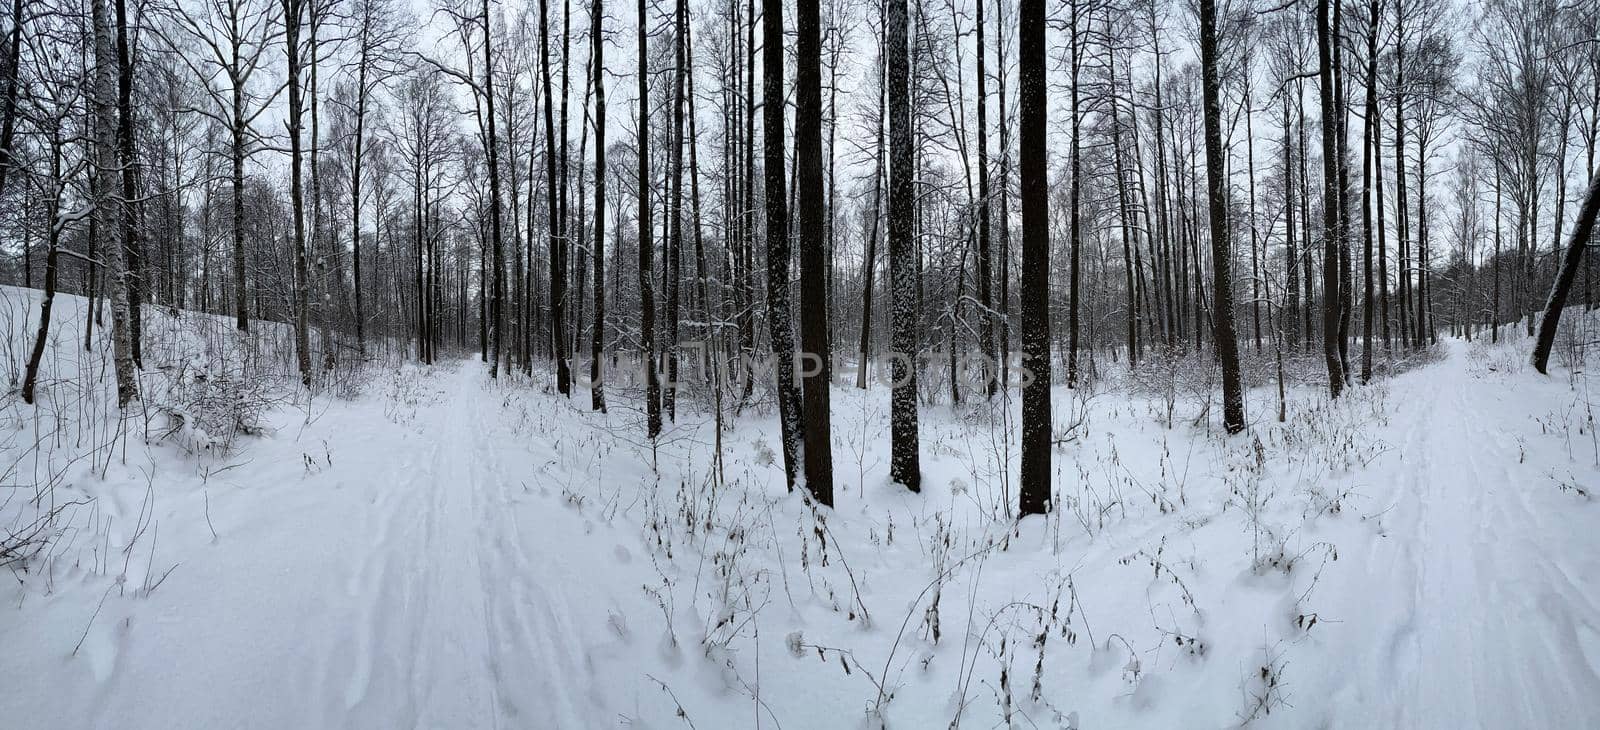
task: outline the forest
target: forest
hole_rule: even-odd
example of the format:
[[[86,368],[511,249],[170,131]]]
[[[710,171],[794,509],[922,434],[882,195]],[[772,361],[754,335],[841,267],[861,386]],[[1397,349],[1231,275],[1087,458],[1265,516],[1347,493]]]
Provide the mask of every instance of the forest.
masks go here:
[[[152,727],[1581,727],[1600,715],[1600,538],[1593,530],[1600,450],[1587,353],[1600,342],[1593,227],[1600,210],[1600,0],[641,0],[0,0],[0,562],[15,579],[0,591],[0,727]]]

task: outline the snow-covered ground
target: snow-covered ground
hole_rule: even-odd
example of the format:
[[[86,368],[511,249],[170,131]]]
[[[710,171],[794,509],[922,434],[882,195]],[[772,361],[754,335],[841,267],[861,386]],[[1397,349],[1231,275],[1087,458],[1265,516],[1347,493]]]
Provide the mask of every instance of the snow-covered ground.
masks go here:
[[[887,483],[887,390],[834,390],[837,509],[817,511],[784,489],[774,419],[750,407],[725,430],[720,478],[711,415],[689,400],[654,451],[618,390],[608,415],[554,395],[545,380],[493,382],[476,358],[423,367],[384,359],[313,398],[295,394],[277,358],[228,369],[277,344],[269,325],[252,345],[214,317],[152,313],[145,373],[146,403],[118,435],[104,356],[81,353],[84,300],[62,296],[39,409],[9,393],[0,412],[0,461],[7,469],[2,526],[12,533],[57,507],[53,543],[11,566],[0,604],[0,728],[586,728],[1293,727],[1579,728],[1600,725],[1600,455],[1590,378],[1565,363],[1547,378],[1522,365],[1526,342],[1442,343],[1435,359],[1331,402],[1312,385],[1291,386],[1287,421],[1278,423],[1275,386],[1251,391],[1249,431],[1227,438],[1203,414],[1208,398],[1169,373],[1106,377],[1093,395],[1058,390],[1057,510],[1048,518],[1012,521],[1004,505],[1014,500],[1016,403],[923,409],[924,493],[910,494]],[[198,396],[233,371],[261,382],[232,413],[265,408],[261,427],[233,437],[202,426]],[[4,289],[0,322],[16,370],[36,324],[35,291]]]

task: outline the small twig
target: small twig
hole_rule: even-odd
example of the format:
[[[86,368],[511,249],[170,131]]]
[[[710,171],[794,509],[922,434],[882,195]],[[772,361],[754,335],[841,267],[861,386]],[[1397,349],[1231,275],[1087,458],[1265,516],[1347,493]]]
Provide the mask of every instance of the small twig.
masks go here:
[[[647,673],[646,677],[657,684],[673,701],[676,707],[676,715],[680,718],[693,730],[695,726],[685,709],[674,693],[667,684]]]
[[[121,583],[119,582],[108,587],[102,596],[83,633],[74,648],[72,656],[76,655],[86,639],[91,628],[112,588]]]

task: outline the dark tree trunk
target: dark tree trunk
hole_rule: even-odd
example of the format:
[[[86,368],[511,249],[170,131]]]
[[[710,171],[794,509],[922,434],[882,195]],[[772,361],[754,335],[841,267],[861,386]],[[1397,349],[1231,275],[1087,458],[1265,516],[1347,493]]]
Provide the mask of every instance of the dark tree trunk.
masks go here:
[[[1594,175],[1591,181],[1562,258],[1561,265],[1539,325],[1532,361],[1535,368],[1542,374],[1547,372],[1548,361],[1557,332],[1561,316],[1580,265],[1597,215],[1600,211],[1600,175]]]
[[[11,0],[11,29],[3,49],[5,56],[0,61],[0,80],[5,84],[0,93],[0,195],[3,195],[11,163],[20,75],[20,49],[23,39],[24,0]]]
[[[1373,320],[1374,316],[1373,285],[1373,235],[1374,217],[1372,205],[1372,189],[1375,182],[1381,189],[1382,181],[1377,172],[1376,148],[1379,137],[1376,133],[1377,117],[1377,32],[1381,19],[1380,0],[1370,0],[1367,33],[1367,77],[1363,134],[1363,176],[1362,205],[1364,240],[1363,253],[1363,294],[1362,315],[1363,347],[1360,375],[1361,383],[1367,383],[1371,380],[1373,360]]]
[[[1200,28],[1210,228],[1213,271],[1213,332],[1215,353],[1221,365],[1225,430],[1234,434],[1245,429],[1244,409],[1232,298],[1230,235],[1224,171],[1225,151],[1221,141],[1220,95],[1217,68],[1217,41],[1215,0],[1200,0]]]
[[[1070,1],[1069,30],[1069,87],[1071,115],[1069,153],[1070,176],[1069,187],[1070,227],[1069,265],[1068,342],[1066,386],[1074,389],[1078,384],[1080,333],[1080,298],[1082,234],[1081,197],[1082,192],[1081,131],[1083,116],[1080,100],[1079,74],[1082,62],[1082,42],[1079,29],[1078,1]]]
[[[302,385],[310,387],[312,374],[308,326],[309,288],[309,270],[306,250],[301,146],[302,110],[300,39],[299,33],[303,10],[300,0],[283,0],[288,82],[288,128],[291,152],[290,195],[294,242],[294,272],[295,276],[293,298],[294,335],[298,367]]]
[[[232,89],[232,117],[230,127],[230,147],[232,203],[233,281],[236,328],[241,331],[249,331],[249,316],[246,280],[246,259],[244,237],[244,164],[246,147],[242,81],[236,76],[231,79]]]
[[[51,180],[53,193],[48,208],[51,213],[47,230],[47,250],[45,264],[43,296],[41,300],[39,328],[27,364],[21,394],[23,401],[29,404],[35,403],[35,393],[39,368],[48,342],[54,296],[56,292],[58,269],[59,227],[56,223],[59,215],[62,184],[60,132],[56,131],[52,133],[51,148]]]
[[[1318,0],[1317,15],[1321,109],[1323,128],[1324,205],[1323,316],[1323,346],[1331,396],[1337,398],[1342,392],[1345,382],[1339,346],[1339,266],[1340,246],[1338,200],[1339,171],[1338,146],[1335,138],[1339,126],[1335,101],[1332,65],[1332,40],[1330,30],[1330,0]]]
[[[1020,514],[1046,514],[1052,507],[1051,465],[1052,425],[1050,395],[1051,379],[1049,315],[1049,250],[1046,157],[1045,5],[1044,0],[1019,0],[1020,165],[1019,170],[1022,221],[1021,324],[1021,345],[1024,365],[1032,379],[1023,386],[1020,485]]]
[[[1283,179],[1286,241],[1285,245],[1286,281],[1285,304],[1282,315],[1283,338],[1288,345],[1292,346],[1299,342],[1299,318],[1300,288],[1298,255],[1296,236],[1296,203],[1295,164],[1292,122],[1287,95],[1285,95],[1282,112],[1284,131],[1283,147],[1284,165]]]
[[[785,195],[784,165],[783,43],[782,0],[763,0],[763,69],[764,169],[766,220],[768,321],[777,377],[777,395],[786,477],[790,490],[794,487],[802,457],[801,396],[796,377],[796,361],[790,303],[789,265],[791,256]]]
[[[118,143],[122,162],[123,242],[126,252],[128,270],[129,334],[132,358],[136,367],[142,367],[142,302],[146,288],[139,223],[143,208],[137,196],[137,157],[135,153],[134,121],[132,103],[133,79],[133,60],[128,38],[129,23],[125,0],[116,0],[118,79]]]
[[[645,369],[646,389],[647,436],[654,442],[661,432],[662,422],[660,407],[661,396],[656,363],[655,328],[655,295],[653,281],[653,227],[651,216],[649,158],[648,21],[646,0],[638,0],[638,94],[639,102],[638,135],[639,191],[638,275],[641,303],[641,366]]]
[[[980,324],[979,331],[982,341],[981,352],[985,359],[984,379],[986,396],[992,398],[998,391],[1000,369],[995,339],[992,292],[991,211],[988,157],[987,86],[984,35],[984,6],[987,0],[977,0],[975,30],[977,90],[977,121],[978,197],[977,223],[978,291]]]
[[[606,411],[602,372],[605,318],[605,259],[604,238],[605,234],[606,156],[606,112],[604,79],[603,0],[591,0],[591,45],[594,53],[592,68],[595,93],[595,171],[593,255],[593,313],[590,368],[591,408],[597,411]]]
[[[560,157],[556,143],[552,80],[549,61],[548,0],[540,0],[541,73],[543,82],[544,102],[547,223],[549,254],[549,286],[552,353],[555,363],[558,393],[570,396],[571,389],[568,356],[569,339],[566,314],[566,266],[565,221],[558,201],[561,191],[557,167]],[[641,67],[646,62],[641,58]]]
[[[891,390],[891,479],[913,491],[920,491],[921,480],[919,442],[917,370],[914,360],[917,352],[918,320],[916,289],[918,273],[913,232],[915,211],[909,74],[908,39],[909,18],[906,0],[889,0],[886,44],[889,153],[889,201],[887,238],[889,253],[891,340],[890,366]]]
[[[1344,89],[1343,38],[1342,23],[1343,5],[1336,2],[1332,9],[1333,67],[1335,115],[1335,151],[1337,162],[1338,261],[1338,350],[1342,374],[1348,386],[1351,370],[1348,353],[1350,320],[1352,307],[1352,281],[1350,240],[1351,218],[1349,210],[1349,165],[1347,119],[1347,103]]]
[[[830,403],[831,363],[829,319],[826,221],[830,214],[824,194],[821,133],[822,115],[819,0],[797,0],[795,161],[796,169],[796,222],[800,259],[800,297],[801,347],[811,361],[803,372],[804,458],[806,485],[817,502],[833,506]]]
[[[481,19],[484,35],[484,91],[486,115],[481,121],[484,128],[490,192],[489,209],[489,238],[492,257],[492,281],[486,283],[492,291],[488,312],[493,321],[490,376],[496,378],[505,355],[505,333],[506,325],[503,307],[505,292],[505,260],[502,242],[502,209],[501,182],[499,166],[497,126],[494,122],[494,65],[492,53],[493,41],[490,24],[490,0],[483,0],[481,7]]]

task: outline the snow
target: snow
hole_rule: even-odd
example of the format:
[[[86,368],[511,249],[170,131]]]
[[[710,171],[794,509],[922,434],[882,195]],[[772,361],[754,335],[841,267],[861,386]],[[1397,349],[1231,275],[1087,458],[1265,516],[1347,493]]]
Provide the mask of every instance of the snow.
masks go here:
[[[272,394],[260,433],[220,442],[167,437],[157,400],[172,398],[173,362],[215,365],[248,350],[223,319],[153,312],[144,380],[147,410],[113,443],[117,415],[100,354],[80,355],[84,301],[61,296],[41,411],[9,395],[1,412],[0,457],[23,487],[0,510],[9,531],[28,521],[35,474],[62,474],[51,495],[64,509],[56,541],[0,590],[0,727],[710,728],[969,727],[1584,727],[1600,722],[1600,538],[1593,493],[1600,471],[1588,376],[1565,365],[1546,378],[1521,365],[1526,341],[1442,344],[1438,359],[1329,401],[1314,384],[1291,387],[1288,422],[1277,424],[1275,387],[1250,391],[1248,432],[1231,438],[1200,414],[1216,397],[1177,391],[1171,429],[1160,396],[1113,375],[1092,398],[1058,389],[1057,511],[1014,524],[1000,506],[1015,498],[1015,401],[990,414],[972,404],[923,406],[924,493],[888,485],[887,390],[834,389],[836,510],[815,509],[784,489],[772,409],[748,409],[725,431],[725,481],[712,478],[712,417],[688,398],[653,455],[636,410],[589,413],[586,392],[566,402],[545,381],[492,383],[476,358],[427,367],[378,358],[345,393],[296,394],[287,367],[264,357]],[[38,293],[8,288],[0,299],[13,354],[30,345]]]

